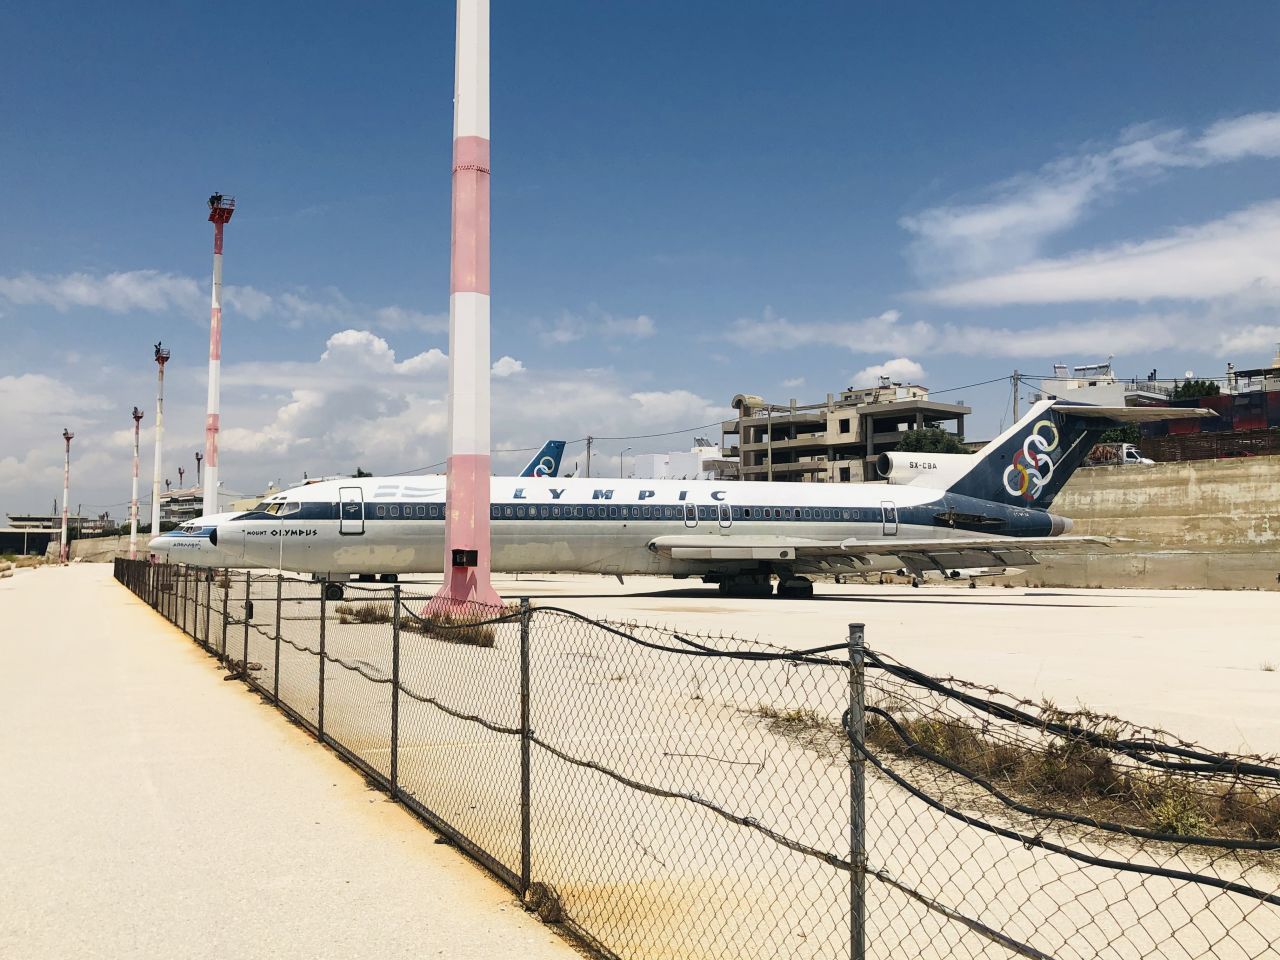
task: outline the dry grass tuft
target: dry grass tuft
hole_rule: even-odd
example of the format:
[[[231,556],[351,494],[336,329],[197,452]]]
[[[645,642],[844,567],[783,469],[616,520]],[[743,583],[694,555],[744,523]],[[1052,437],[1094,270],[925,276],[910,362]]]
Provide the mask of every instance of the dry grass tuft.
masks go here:
[[[386,602],[367,602],[358,604],[348,603],[340,603],[334,608],[340,624],[350,624],[354,623],[363,624],[391,623],[392,618],[391,604]]]
[[[501,611],[485,610],[481,612],[456,614],[441,612],[429,613],[422,617],[403,617],[401,623],[402,629],[420,633],[445,642],[488,648],[495,646],[497,633],[495,625],[487,622],[519,611],[518,604],[507,604]]]

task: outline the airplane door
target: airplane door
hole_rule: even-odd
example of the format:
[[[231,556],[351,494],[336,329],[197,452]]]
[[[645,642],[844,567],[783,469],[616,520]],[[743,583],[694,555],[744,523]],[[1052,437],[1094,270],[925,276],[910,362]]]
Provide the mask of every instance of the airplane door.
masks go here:
[[[339,493],[339,535],[362,535],[365,531],[365,524],[362,491],[360,487],[341,487]]]
[[[697,510],[696,505],[689,503],[685,503],[683,509],[684,525],[689,528],[696,528],[698,523]]]
[[[718,506],[718,518],[719,526],[723,529],[728,529],[732,523],[732,517],[731,508],[728,504],[720,503]]]
[[[898,520],[896,506],[892,501],[882,501],[882,532],[884,536],[896,536],[898,532]]]

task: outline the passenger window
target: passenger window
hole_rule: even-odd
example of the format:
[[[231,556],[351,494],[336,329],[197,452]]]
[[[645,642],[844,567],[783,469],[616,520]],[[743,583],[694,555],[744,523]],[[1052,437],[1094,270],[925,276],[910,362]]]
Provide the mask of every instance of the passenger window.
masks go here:
[[[509,506],[503,506],[503,514],[504,518],[513,518],[513,509]]]
[[[399,514],[399,506],[394,504],[389,506],[389,516],[393,518],[398,518]]]
[[[551,516],[554,518],[559,518],[561,514],[560,513],[560,506],[551,506]]]
[[[523,506],[516,506],[516,514],[517,518],[526,518],[526,508]]]
[[[545,506],[539,507],[541,518],[545,519],[549,517],[549,508]]]
[[[386,514],[386,506],[382,504],[378,504],[376,508],[376,516],[379,518],[385,518]]]
[[[491,519],[500,519],[500,507],[494,504],[491,508]]]
[[[579,519],[583,518],[583,509],[580,505],[573,508],[573,512],[574,518]]]

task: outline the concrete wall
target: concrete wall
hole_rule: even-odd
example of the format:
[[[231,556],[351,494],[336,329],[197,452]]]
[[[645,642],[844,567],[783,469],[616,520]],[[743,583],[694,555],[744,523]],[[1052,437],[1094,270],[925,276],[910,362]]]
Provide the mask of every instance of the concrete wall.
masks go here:
[[[1078,470],[1054,503],[1052,511],[1075,520],[1073,533],[1128,537],[1141,542],[1051,559],[1027,570],[1027,582],[1053,586],[1190,587],[1280,589],[1280,457],[1245,458],[1136,466],[1097,467]]]

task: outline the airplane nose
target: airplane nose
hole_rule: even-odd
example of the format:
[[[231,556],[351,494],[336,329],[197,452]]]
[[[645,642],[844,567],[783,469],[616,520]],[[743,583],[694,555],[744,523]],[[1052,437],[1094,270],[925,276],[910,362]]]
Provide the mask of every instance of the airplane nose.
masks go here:
[[[167,555],[168,551],[168,544],[163,537],[158,537],[149,541],[148,546],[148,551],[153,554]]]
[[[1057,536],[1070,533],[1073,527],[1073,522],[1068,518],[1051,514],[1049,516],[1051,523],[1050,536]]]

